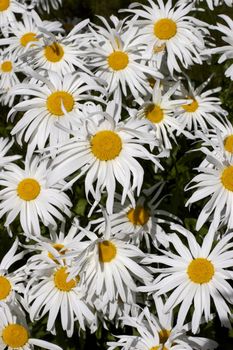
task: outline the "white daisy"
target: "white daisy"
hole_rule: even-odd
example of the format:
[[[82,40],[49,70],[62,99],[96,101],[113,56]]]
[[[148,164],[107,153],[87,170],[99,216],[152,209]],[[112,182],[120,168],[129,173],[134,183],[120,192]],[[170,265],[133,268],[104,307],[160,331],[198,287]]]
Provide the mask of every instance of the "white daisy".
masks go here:
[[[33,77],[30,81],[16,85],[11,91],[11,95],[30,96],[34,97],[18,103],[13,107],[8,116],[14,118],[15,111],[24,112],[24,114],[11,131],[11,135],[16,135],[17,142],[22,146],[22,138],[29,144],[32,151],[36,146],[40,149],[45,147],[47,140],[50,146],[54,146],[69,139],[69,133],[57,127],[57,122],[62,127],[71,131],[78,128],[81,114],[80,109],[81,103],[87,100],[98,99],[97,97],[92,97],[90,91],[100,92],[104,92],[103,88],[91,77],[84,73],[70,74],[66,74],[64,77],[55,72],[48,71],[46,77],[40,76],[33,72],[29,72]],[[37,80],[35,82],[34,75]]]
[[[92,29],[94,39],[92,42],[93,49],[90,49],[91,60],[90,63],[95,69],[95,74],[103,79],[107,82],[107,89],[110,95],[115,92],[115,96],[121,96],[121,94],[128,97],[128,89],[135,98],[139,98],[140,96],[144,96],[149,92],[151,92],[151,88],[147,78],[147,74],[155,79],[163,77],[155,68],[146,66],[142,61],[142,49],[137,40],[137,29],[130,25],[127,29],[120,28],[123,24],[116,17],[112,16],[111,19],[117,28],[111,28],[107,21],[102,17],[100,17],[107,29],[96,26],[96,30]],[[143,101],[141,97],[139,101]]]
[[[20,64],[15,54],[9,53],[5,52],[7,51],[2,51],[0,57],[0,91],[4,92],[8,92],[12,87],[20,82],[18,77],[17,74],[21,69]]]
[[[23,317],[19,317],[15,315],[11,312],[8,307],[0,308],[0,350],[33,350],[35,345],[43,349],[58,350],[62,350],[62,348],[49,342],[39,339],[31,338],[29,330]]]
[[[222,89],[218,88],[208,90],[204,90],[210,79],[205,82],[196,88],[194,86],[188,78],[187,79],[188,88],[186,91],[185,86],[181,85],[181,94],[182,98],[186,98],[187,102],[191,100],[191,103],[185,103],[180,110],[176,112],[178,121],[185,127],[189,130],[193,130],[195,132],[200,128],[203,132],[207,132],[210,126],[217,128],[221,128],[223,122],[221,118],[227,114],[227,112],[221,108],[221,100],[217,97],[211,96]]]
[[[18,155],[16,155],[6,156],[6,154],[10,149],[14,143],[14,140],[9,140],[9,138],[6,138],[0,137],[0,169],[9,163],[10,163],[22,157]]]
[[[77,171],[81,170],[68,185],[72,184],[85,174],[85,186],[86,196],[88,199],[90,193],[95,200],[93,207],[97,205],[105,188],[107,191],[107,198],[106,205],[108,213],[112,213],[116,183],[119,182],[123,189],[122,198],[122,204],[131,191],[137,190],[137,195],[139,195],[143,181],[144,170],[135,158],[147,159],[152,161],[155,165],[161,168],[156,156],[152,154],[143,146],[154,142],[145,130],[147,122],[143,120],[127,120],[117,123],[114,121],[113,117],[118,108],[112,100],[107,106],[106,113],[102,115],[97,114],[86,121],[85,127],[73,133],[74,137],[68,142],[58,147],[57,155],[52,164],[53,171],[50,178],[51,184],[56,183]],[[94,189],[93,183],[97,183]]]
[[[217,231],[221,223],[222,224],[226,224],[228,229],[233,229],[233,184],[232,180],[233,172],[233,165],[227,161],[224,157],[220,158],[219,153],[217,157],[213,152],[211,152],[207,149],[203,148],[202,151],[207,155],[206,159],[211,166],[197,167],[199,174],[194,177],[186,189],[196,189],[185,205],[187,206],[209,196],[210,198],[201,211],[196,224],[196,229],[199,230],[208,219],[212,217],[212,221],[209,230]],[[193,181],[195,184],[191,185]]]
[[[188,5],[184,3],[179,6],[176,4],[173,8],[171,0],[168,0],[165,6],[162,0],[158,0],[156,5],[152,0],[148,0],[150,6],[146,5],[132,4],[130,9],[125,10],[136,15],[135,23],[139,28],[139,33],[141,37],[141,43],[146,44],[148,48],[146,51],[146,55],[161,64],[162,60],[161,59],[157,61],[157,53],[166,49],[166,58],[165,60],[170,73],[173,74],[174,70],[180,72],[181,72],[180,64],[183,68],[187,68],[194,63],[201,64],[202,60],[200,52],[205,48],[204,38],[204,34],[208,33],[204,27],[206,24],[195,18],[188,15],[192,8],[192,4]]]
[[[230,269],[232,265],[233,261],[232,241],[233,233],[226,235],[216,242],[214,242],[212,233],[208,233],[205,237],[201,247],[197,242],[193,234],[179,225],[172,225],[171,229],[179,232],[187,241],[188,247],[182,242],[178,235],[174,233],[169,236],[170,243],[176,251],[173,252],[160,249],[163,255],[152,255],[144,260],[145,263],[157,263],[169,266],[165,268],[160,267],[156,269],[159,275],[154,281],[153,285],[145,287],[141,287],[140,290],[155,292],[155,297],[161,295],[171,292],[165,304],[164,311],[165,313],[174,308],[180,304],[178,314],[177,323],[178,327],[182,327],[189,311],[190,307],[194,307],[192,314],[192,332],[197,333],[201,322],[202,314],[207,323],[211,317],[210,306],[212,299],[218,315],[223,326],[230,327],[230,319],[231,312],[226,302],[233,303],[233,289],[227,280],[232,280],[233,274]]]
[[[51,225],[55,227],[57,224],[55,220],[64,220],[63,214],[70,215],[69,207],[72,205],[67,195],[61,191],[61,185],[57,184],[53,186],[48,185],[49,179],[51,174],[48,170],[49,164],[49,160],[40,160],[39,156],[31,159],[26,157],[25,165],[24,169],[13,163],[5,166],[5,171],[0,174],[0,184],[3,187],[0,192],[0,218],[6,213],[6,219],[5,226],[8,227],[15,219],[20,214],[20,222],[24,232],[27,235],[40,235],[40,227],[39,218],[45,226]]]
[[[8,30],[9,24],[15,21],[16,21],[15,13],[16,14],[21,14],[25,12],[26,8],[24,4],[19,3],[19,1],[15,0],[1,0],[0,5],[0,26],[2,33],[4,36],[8,36]]]

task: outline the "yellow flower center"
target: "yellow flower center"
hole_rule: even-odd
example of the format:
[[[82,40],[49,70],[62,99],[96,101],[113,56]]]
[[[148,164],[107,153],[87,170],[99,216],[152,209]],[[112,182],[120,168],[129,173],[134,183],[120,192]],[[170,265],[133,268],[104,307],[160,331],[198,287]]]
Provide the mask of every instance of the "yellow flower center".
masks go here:
[[[40,193],[41,189],[41,187],[37,180],[30,178],[26,178],[19,183],[17,189],[17,193],[20,198],[26,201],[30,201],[36,199]]]
[[[154,123],[160,123],[164,118],[164,114],[163,109],[161,109],[159,105],[152,104],[147,107],[146,108],[145,112],[146,116],[147,119]]]
[[[205,258],[195,258],[189,265],[187,271],[187,273],[191,281],[198,284],[208,283],[212,278],[215,272],[214,266],[213,265],[210,261]]]
[[[8,9],[10,5],[10,0],[0,0],[0,11],[4,11]]]
[[[77,284],[79,282],[80,278],[81,277],[77,276],[76,279],[72,279],[68,282],[67,283],[68,274],[66,271],[66,267],[62,267],[54,273],[54,283],[57,288],[61,291],[68,292],[72,290]]]
[[[159,53],[164,51],[166,46],[167,45],[163,44],[159,46],[154,46],[154,53]]]
[[[190,104],[182,105],[182,108],[186,111],[190,113],[194,112],[198,109],[199,105],[197,101],[194,98],[193,100]]]
[[[233,166],[228,166],[230,167],[225,168],[222,173],[221,177],[221,181],[223,185],[227,190],[232,191],[233,191]]]
[[[9,324],[9,325],[5,327],[2,333],[2,338],[4,343],[8,346],[14,349],[20,348],[22,347],[28,342],[29,336],[28,332],[26,328],[19,324]]]
[[[175,36],[177,32],[177,27],[176,23],[172,20],[168,18],[164,18],[159,20],[154,24],[154,35],[161,40],[168,40]]]
[[[164,344],[161,349],[161,345],[159,345],[154,347],[153,347],[149,350],[168,350],[166,346],[165,348]]]
[[[56,243],[58,244],[54,244],[53,247],[53,248],[57,250],[57,251],[60,255],[64,255],[65,254],[67,250],[66,249],[62,250],[64,247],[64,245],[62,244]],[[54,256],[51,252],[48,252],[48,257],[51,258],[54,262],[58,263],[57,259]]]
[[[159,332],[160,343],[165,344],[167,341],[171,333],[171,331],[166,329],[163,329],[160,331]]]
[[[136,226],[138,225],[141,226],[145,225],[148,221],[150,216],[148,210],[141,206],[137,206],[135,209],[133,208],[130,209],[127,214],[127,217],[132,224]]]
[[[116,71],[125,69],[128,65],[129,61],[128,54],[124,52],[120,51],[114,51],[109,55],[107,59],[108,61],[109,67]]]
[[[29,32],[25,34],[21,37],[20,42],[23,47],[27,47],[26,46],[29,42],[33,42],[38,41],[38,38],[36,38],[36,34],[37,33]]]
[[[113,260],[116,256],[117,252],[117,248],[116,247],[111,241],[106,240],[102,242],[101,241],[98,245],[99,253],[99,261],[103,263],[109,262]]]
[[[8,279],[3,276],[0,276],[0,300],[3,300],[4,299],[10,294],[11,290],[11,285]]]
[[[13,68],[12,62],[8,60],[9,61],[4,61],[1,65],[1,70],[5,73],[11,72]]]
[[[90,143],[91,145],[91,150],[95,157],[102,161],[106,161],[115,159],[120,153],[122,149],[122,141],[118,134],[112,131],[108,130],[104,130],[96,133],[92,138]]]
[[[60,62],[64,55],[64,50],[62,46],[59,43],[55,42],[54,43],[50,45],[45,47],[44,52],[44,54],[47,60],[51,62]]]
[[[233,153],[233,135],[229,135],[229,136],[225,138],[224,142],[224,146],[225,150],[229,152],[229,153]]]
[[[50,113],[56,116],[64,116],[64,113],[62,109],[63,107],[67,112],[71,112],[73,110],[74,106],[74,100],[73,96],[69,93],[64,91],[57,91],[48,96],[46,103],[47,108]]]

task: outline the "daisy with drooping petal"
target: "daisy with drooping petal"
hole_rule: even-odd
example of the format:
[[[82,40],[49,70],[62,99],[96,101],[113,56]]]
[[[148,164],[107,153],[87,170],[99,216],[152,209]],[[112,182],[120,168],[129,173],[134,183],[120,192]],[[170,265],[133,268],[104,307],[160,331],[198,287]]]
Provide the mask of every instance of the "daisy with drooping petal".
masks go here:
[[[18,155],[6,156],[6,154],[10,149],[14,143],[14,139],[10,140],[7,138],[0,137],[0,169],[5,166],[5,165],[14,161],[22,157]]]
[[[221,88],[212,89],[208,90],[204,90],[210,79],[205,82],[196,88],[193,85],[187,77],[188,89],[187,91],[182,84],[181,86],[181,94],[182,98],[186,98],[187,102],[191,100],[191,103],[186,103],[176,112],[178,121],[185,127],[189,130],[193,130],[195,132],[200,128],[203,132],[207,132],[210,126],[217,128],[221,128],[223,122],[222,119],[227,113],[221,106],[221,100],[217,97],[211,95],[221,90]]]
[[[151,92],[151,88],[147,78],[148,75],[156,79],[161,79],[162,75],[155,68],[147,66],[142,62],[141,45],[138,44],[137,35],[137,28],[130,26],[126,29],[121,28],[122,24],[115,16],[110,17],[117,28],[111,28],[107,21],[102,17],[100,17],[107,29],[97,26],[95,30],[91,29],[95,39],[92,43],[93,49],[90,49],[90,54],[92,58],[90,63],[95,69],[95,74],[107,82],[107,90],[111,96],[113,93],[121,99],[121,95],[128,96],[128,90],[130,91],[134,98],[138,98],[142,102],[141,96],[145,96],[149,92]]]
[[[55,220],[64,220],[64,215],[70,215],[69,207],[72,205],[67,195],[61,191],[61,187],[63,184],[56,183],[56,185],[50,186],[48,185],[50,174],[51,174],[48,169],[49,165],[49,159],[42,160],[38,157],[30,158],[26,157],[25,165],[24,169],[13,163],[5,165],[5,171],[0,174],[0,185],[3,187],[0,192],[0,218],[6,213],[6,219],[5,226],[8,227],[15,219],[20,214],[20,222],[23,230],[26,235],[40,235],[40,227],[39,218],[45,226],[51,225],[56,228],[57,224]]]
[[[39,149],[45,147],[47,140],[50,146],[54,146],[69,139],[70,134],[57,127],[57,122],[62,127],[71,131],[79,128],[80,118],[80,107],[82,102],[93,99],[98,99],[98,97],[92,97],[90,93],[92,91],[105,93],[105,90],[91,77],[84,73],[70,74],[66,74],[64,77],[56,72],[48,71],[48,74],[44,77],[31,72],[32,76],[36,76],[37,80],[32,78],[30,82],[17,85],[12,89],[11,94],[14,96],[18,95],[23,96],[28,95],[32,97],[15,105],[9,113],[8,117],[15,114],[15,111],[25,112],[24,114],[11,131],[12,135],[16,135],[17,141],[22,145],[22,137],[25,142],[29,142],[30,149],[35,149],[36,145]]]
[[[157,65],[162,63],[161,59],[157,60],[157,52],[166,49],[166,58],[165,60],[170,73],[173,74],[174,70],[180,72],[181,72],[180,64],[183,68],[187,68],[194,63],[202,64],[202,60],[200,52],[205,48],[204,35],[209,31],[204,30],[205,23],[189,15],[190,12],[194,6],[185,4],[172,6],[172,1],[168,0],[165,6],[162,0],[158,0],[155,4],[152,0],[148,0],[150,6],[146,5],[132,4],[130,9],[125,10],[136,15],[135,23],[139,28],[139,32],[142,43],[147,45],[147,49],[145,53],[150,59],[154,60]],[[136,7],[140,5],[140,9]]]
[[[73,133],[74,137],[57,149],[57,155],[52,164],[53,169],[50,180],[52,185],[79,170],[81,172],[71,180],[68,184],[72,184],[76,181],[83,175],[85,175],[85,188],[87,199],[91,193],[95,201],[92,210],[98,204],[105,189],[107,192],[107,197],[106,206],[108,213],[112,213],[115,192],[116,180],[123,187],[122,200],[124,204],[126,197],[130,195],[130,191],[136,190],[139,195],[143,181],[144,170],[135,158],[147,159],[152,161],[156,166],[161,167],[157,156],[151,154],[144,146],[155,141],[146,131],[147,127],[147,121],[143,120],[134,120],[130,119],[117,123],[112,118],[119,107],[112,101],[107,104],[106,113],[100,113],[93,116],[86,120],[85,127]],[[93,183],[97,183],[94,188]]]
[[[152,255],[144,260],[145,263],[157,263],[169,266],[165,268],[160,267],[156,269],[158,275],[151,286],[138,288],[141,290],[155,292],[155,297],[171,292],[165,303],[164,311],[165,313],[179,305],[177,323],[178,327],[182,327],[187,317],[188,312],[191,306],[195,307],[192,313],[192,332],[197,334],[203,315],[206,323],[211,319],[211,300],[213,301],[218,315],[223,326],[230,327],[230,319],[231,312],[228,303],[233,304],[233,289],[227,280],[232,280],[233,276],[231,269],[233,261],[233,256],[232,243],[233,233],[229,233],[216,242],[214,242],[214,236],[211,232],[206,235],[201,246],[197,242],[193,234],[189,231],[179,225],[172,224],[171,229],[180,233],[187,241],[188,247],[183,243],[176,233],[169,235],[169,240],[176,252],[159,249],[163,255]]]
[[[62,348],[56,345],[46,341],[39,339],[31,338],[30,333],[28,327],[24,318],[14,315],[8,307],[3,307],[5,308],[0,307],[0,350],[33,350],[35,345],[43,349],[56,350],[62,350]]]
[[[25,280],[25,272],[21,269],[9,272],[9,268],[16,262],[21,260],[24,256],[24,252],[19,252],[21,253],[16,254],[18,247],[18,240],[17,237],[9,251],[5,255],[2,259],[0,263],[0,303],[7,303],[19,307],[19,303],[20,299],[19,294],[24,292],[24,287],[23,283]]]
[[[1,0],[0,5],[0,27],[3,35],[6,36],[8,35],[8,30],[9,24],[15,21],[16,21],[15,13],[16,14],[21,13],[21,14],[25,12],[26,9],[24,5],[20,3],[16,0]]]

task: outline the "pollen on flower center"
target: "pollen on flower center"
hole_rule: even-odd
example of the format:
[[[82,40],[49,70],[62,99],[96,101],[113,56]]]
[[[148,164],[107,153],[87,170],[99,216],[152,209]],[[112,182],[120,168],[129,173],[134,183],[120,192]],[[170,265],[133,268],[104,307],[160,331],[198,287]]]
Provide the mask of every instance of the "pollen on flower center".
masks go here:
[[[223,171],[221,175],[221,181],[223,185],[227,190],[232,191],[233,191],[233,166],[228,166],[230,167],[226,167]]]
[[[20,39],[20,42],[23,47],[27,47],[26,46],[29,42],[38,41],[38,38],[36,38],[36,33],[31,32],[27,32],[29,33],[25,33]]]
[[[80,278],[78,276],[76,279],[72,279],[68,282],[67,283],[68,274],[66,271],[66,267],[61,267],[61,268],[57,270],[54,274],[54,283],[57,288],[62,291],[67,292],[71,291],[77,284],[78,283]]]
[[[159,335],[160,343],[165,344],[167,341],[171,333],[171,331],[166,329],[161,329],[163,330],[159,331]]]
[[[145,225],[148,221],[150,216],[148,210],[141,206],[137,206],[135,209],[133,208],[130,209],[127,214],[127,217],[132,224],[136,226],[137,225],[141,226]]]
[[[0,11],[4,11],[8,9],[10,5],[10,0],[0,0]]]
[[[114,51],[109,55],[107,59],[108,61],[109,67],[116,71],[125,69],[128,65],[129,61],[128,54],[122,51]]]
[[[161,345],[159,345],[151,348],[149,349],[151,350],[168,350],[166,346],[165,348],[164,344],[161,349]]]
[[[64,91],[57,91],[52,93],[52,94],[48,96],[46,103],[47,108],[50,113],[56,116],[64,116],[64,113],[62,109],[63,109],[68,112],[72,111],[74,107],[74,100],[73,96],[69,93]]]
[[[190,104],[182,105],[182,108],[186,111],[191,113],[196,111],[197,110],[199,106],[198,102],[194,99],[193,100]]]
[[[116,133],[110,130],[104,130],[96,133],[92,138],[90,143],[91,145],[91,150],[95,157],[102,161],[106,161],[115,159],[120,153],[122,149],[122,141],[119,135]]]
[[[168,18],[163,18],[154,23],[154,35],[161,40],[168,40],[175,36],[177,32],[177,27],[176,23],[172,20]]]
[[[36,180],[32,178],[26,178],[19,183],[17,187],[17,193],[20,198],[26,201],[30,201],[36,199],[40,193],[41,189],[41,187],[37,180]]]
[[[159,105],[153,104],[149,104],[151,105],[147,106],[145,111],[146,117],[149,120],[154,123],[158,123],[162,121],[164,118],[164,114],[163,109],[161,109]]]
[[[229,153],[233,153],[233,135],[230,135],[226,137],[224,141],[224,146],[225,150],[229,152]]]
[[[117,252],[117,249],[115,245],[110,241],[106,240],[102,242],[101,241],[98,245],[99,255],[99,261],[103,263],[109,262],[113,260],[116,256]]]
[[[214,266],[213,265],[210,261],[205,258],[197,258],[193,260],[192,260],[188,267],[187,272],[187,273],[189,277],[192,282],[200,284],[207,283],[211,280],[215,272]]]
[[[47,60],[51,62],[60,62],[64,55],[64,50],[62,46],[59,43],[55,42],[54,43],[50,45],[45,47],[44,52],[44,54]]]
[[[63,251],[64,245],[62,244],[56,243],[58,244],[54,244],[53,247],[53,248],[57,250],[57,251],[60,255],[64,255],[65,254],[67,250],[65,248]],[[48,257],[50,258],[57,263],[58,262],[57,260],[51,252],[48,252]]]
[[[11,290],[11,285],[8,279],[3,276],[0,276],[0,300],[3,300],[4,299],[10,294]]]
[[[13,67],[12,62],[8,60],[6,61],[4,61],[1,65],[1,70],[5,73],[11,72]]]
[[[29,337],[28,332],[26,328],[19,324],[9,324],[9,325],[5,327],[2,333],[2,338],[4,343],[8,346],[14,349],[23,347],[28,341]]]

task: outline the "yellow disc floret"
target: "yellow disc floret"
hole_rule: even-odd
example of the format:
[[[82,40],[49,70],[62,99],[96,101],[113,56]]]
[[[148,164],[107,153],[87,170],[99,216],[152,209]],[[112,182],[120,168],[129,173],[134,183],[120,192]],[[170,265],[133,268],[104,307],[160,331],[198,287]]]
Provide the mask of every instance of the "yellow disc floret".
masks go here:
[[[4,11],[8,9],[10,5],[10,0],[0,0],[0,11]]]
[[[59,43],[55,42],[54,43],[50,45],[45,47],[44,52],[44,54],[46,58],[49,62],[51,62],[55,63],[61,61],[64,55],[64,50],[62,46]]]
[[[46,103],[47,108],[50,113],[58,117],[63,116],[64,116],[64,113],[62,109],[63,107],[66,112],[70,112],[73,110],[75,101],[74,100],[73,96],[69,93],[64,91],[57,91],[52,93],[52,94],[48,96]]]
[[[194,98],[193,100],[190,104],[182,105],[182,107],[185,111],[190,113],[194,112],[198,109],[199,105],[197,101]]]
[[[12,62],[8,60],[3,62],[2,61],[1,68],[2,72],[7,73],[11,72],[13,68]]]
[[[145,114],[147,119],[154,123],[160,123],[164,118],[164,113],[160,106],[155,104],[150,104],[150,105],[146,107]]]
[[[171,333],[171,331],[166,329],[161,329],[163,330],[159,331],[159,335],[160,343],[165,344],[167,341]]]
[[[176,23],[172,20],[168,18],[163,18],[154,23],[154,35],[161,40],[168,40],[175,36],[177,32],[177,27]]]
[[[62,244],[57,243],[53,245],[53,248],[57,250],[57,251],[60,255],[64,255],[65,254],[67,250],[62,248],[64,248],[64,245]],[[57,263],[58,263],[58,262],[54,256],[51,252],[48,252],[48,257],[50,258]]]
[[[28,342],[29,336],[28,332],[26,328],[19,324],[10,324],[4,328],[2,334],[2,338],[4,343],[9,347],[13,349],[21,348]]]
[[[79,277],[75,279],[72,279],[68,282],[67,283],[68,274],[66,271],[66,267],[61,267],[61,268],[57,270],[54,274],[54,283],[57,288],[61,291],[68,292],[70,291],[76,286],[78,281],[79,281]]]
[[[10,294],[11,290],[11,285],[9,281],[6,277],[2,276],[0,276],[0,300],[3,300]]]
[[[116,71],[122,70],[126,68],[128,65],[129,61],[128,54],[122,51],[114,51],[107,57],[109,67]]]
[[[164,344],[161,348],[161,345],[156,346],[149,349],[151,350],[168,350],[166,346],[165,348]]]
[[[96,133],[92,138],[90,143],[91,145],[91,150],[95,157],[102,161],[107,161],[115,159],[120,153],[122,149],[122,141],[120,137],[116,132],[109,130],[104,130]]]
[[[233,166],[228,166],[230,167],[226,167],[223,171],[221,175],[221,181],[223,185],[227,190],[232,191],[233,191]]]
[[[208,260],[205,258],[197,258],[193,260],[192,260],[188,267],[187,272],[188,276],[192,282],[199,284],[208,283],[212,278],[215,272],[214,266],[213,266],[212,262]]]
[[[224,141],[224,147],[227,152],[228,150],[228,152],[233,154],[233,135],[230,135],[226,137]]]
[[[36,180],[32,178],[26,178],[19,183],[17,187],[17,193],[20,198],[26,201],[30,201],[36,199],[40,193],[41,189],[41,187],[37,180]]]
[[[20,42],[23,47],[26,47],[29,42],[33,42],[38,41],[38,38],[36,38],[36,33],[31,32],[27,32],[29,33],[25,33],[20,39]]]
[[[115,258],[117,253],[117,249],[115,245],[110,241],[106,240],[102,242],[101,241],[98,245],[99,253],[99,261],[103,263],[110,262]]]
[[[132,224],[136,226],[138,225],[141,226],[145,225],[148,221],[150,216],[148,210],[141,206],[137,206],[136,208],[132,208],[128,211],[127,216],[127,217]]]

